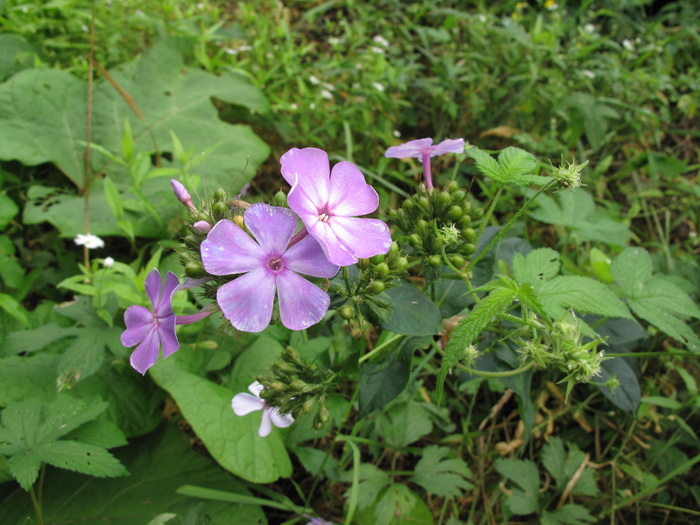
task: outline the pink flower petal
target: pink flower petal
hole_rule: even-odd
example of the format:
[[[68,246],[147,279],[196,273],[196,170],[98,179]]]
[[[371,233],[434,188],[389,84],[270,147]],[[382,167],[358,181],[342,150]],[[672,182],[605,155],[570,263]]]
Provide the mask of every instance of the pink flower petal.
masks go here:
[[[331,228],[330,224],[319,221],[311,227],[307,224],[307,228],[312,236],[318,241],[325,255],[332,264],[340,266],[345,266],[354,264],[358,261],[358,257],[353,254],[341,241]],[[338,219],[334,217],[332,221]]]
[[[154,327],[154,315],[151,311],[144,307],[139,305],[133,305],[126,309],[124,316],[124,320],[127,328],[121,335],[121,341],[124,346],[128,348],[136,345],[145,339],[147,335]]]
[[[255,241],[238,226],[230,220],[222,220],[217,223],[201,245],[201,256],[205,270],[212,275],[226,275],[249,272],[265,264],[265,252]]]
[[[149,332],[144,340],[139,344],[131,355],[130,360],[131,366],[140,373],[143,374],[156,362],[159,354],[160,342],[159,342],[157,330],[154,329]]]
[[[339,270],[338,266],[331,263],[324,253],[318,241],[313,236],[308,236],[290,248],[283,257],[283,261],[284,267],[292,271],[311,276],[316,277],[330,278],[335,276]]]
[[[422,139],[414,140],[406,143],[388,148],[385,153],[385,157],[392,158],[408,158],[410,157],[421,158],[424,149],[430,147],[433,141],[432,138],[426,138]]]
[[[162,293],[156,307],[154,309],[156,316],[160,318],[168,315],[172,313],[172,297],[179,288],[179,280],[176,275],[169,271],[165,280],[165,284],[162,290]]]
[[[431,147],[431,151],[430,153],[431,157],[441,155],[448,153],[454,153],[459,154],[464,152],[464,140],[460,138],[461,139],[447,139],[436,145]]]
[[[243,416],[248,414],[265,408],[265,402],[257,397],[254,396],[247,393],[240,393],[233,397],[231,405],[235,414],[239,416]]]
[[[159,302],[161,293],[162,280],[159,272],[157,269],[153,269],[146,278],[145,283],[145,289],[148,297],[154,310],[157,306]]]
[[[166,358],[179,349],[179,342],[176,335],[175,326],[176,316],[172,313],[169,315],[158,320],[158,328],[157,328],[159,339],[163,347],[163,356]]]
[[[384,254],[388,252],[392,242],[391,235],[388,227],[384,222],[374,219],[343,217],[333,217],[329,223],[333,232],[342,242],[349,251],[353,253],[356,257],[363,258],[371,257],[378,254]]]
[[[312,226],[319,221],[319,207],[313,202],[312,198],[308,196],[303,187],[296,185],[291,190],[288,195],[288,203],[290,207],[301,219],[307,227]]]
[[[299,184],[315,204],[321,207],[328,202],[330,169],[328,156],[325,151],[315,148],[307,148],[301,149],[293,148],[281,157],[281,172],[286,181],[293,187]]]
[[[290,426],[294,421],[294,417],[290,414],[284,414],[280,413],[278,408],[270,408],[270,417],[272,422],[276,427],[281,428],[286,428]]]
[[[217,302],[226,317],[236,329],[249,332],[259,332],[265,329],[270,323],[275,293],[275,277],[268,268],[258,268],[258,269],[241,276],[219,288],[217,295]]]
[[[263,410],[261,424],[259,428],[258,435],[261,437],[267,437],[271,433],[272,427],[269,410],[266,406]]]
[[[328,207],[333,215],[349,216],[362,215],[374,212],[379,204],[379,197],[373,187],[366,183],[364,176],[356,166],[349,162],[340,162],[333,167],[330,180],[330,190]]]
[[[244,217],[246,225],[268,256],[272,255],[279,256],[284,253],[298,223],[298,218],[291,209],[275,207],[262,203],[256,203],[246,210]]]
[[[292,271],[284,270],[277,274],[277,284],[280,315],[283,325],[292,330],[301,330],[319,322],[324,316],[330,304],[330,299],[327,293]]]

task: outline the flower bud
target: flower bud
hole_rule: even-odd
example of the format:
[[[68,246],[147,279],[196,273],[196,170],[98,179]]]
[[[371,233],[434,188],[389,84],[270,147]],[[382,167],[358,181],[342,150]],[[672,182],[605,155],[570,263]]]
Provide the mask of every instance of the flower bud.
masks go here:
[[[446,188],[445,188],[448,192],[453,193],[459,190],[460,186],[458,182],[454,180],[452,180],[447,184]]]
[[[462,236],[465,240],[470,242],[474,240],[476,236],[476,231],[472,228],[463,228],[461,231]]]
[[[473,254],[476,250],[476,246],[472,243],[466,243],[462,248],[460,252],[466,256],[469,256]]]
[[[354,309],[353,307],[349,305],[345,305],[340,309],[339,313],[342,319],[349,320],[353,318],[355,314]]]
[[[188,277],[193,278],[199,278],[205,276],[206,272],[202,265],[199,261],[189,261],[185,266],[185,273]]]
[[[439,268],[442,264],[442,258],[438,255],[434,255],[428,258],[428,263],[431,267],[435,268]]]
[[[274,196],[273,201],[273,205],[275,206],[282,207],[286,207],[287,205],[287,196],[284,192],[280,190]]]
[[[413,201],[412,199],[407,199],[402,203],[402,207],[404,211],[408,214],[412,214],[416,209],[416,205]]]
[[[408,267],[408,259],[405,257],[399,257],[393,261],[390,265],[390,268],[395,271],[404,270]]]
[[[399,253],[399,246],[397,242],[393,241],[389,249],[388,254],[391,258]]]
[[[218,201],[213,204],[212,210],[214,217],[217,221],[221,220],[227,217],[227,215],[230,216],[230,209],[226,203],[222,201]]]
[[[370,258],[370,262],[375,265],[377,265],[384,262],[385,257],[384,254],[378,254]]]
[[[387,277],[389,275],[390,269],[388,264],[384,262],[381,263],[376,265],[374,269],[375,273],[379,278],[383,279]]]
[[[462,228],[465,228],[469,226],[472,222],[472,217],[468,213],[464,213],[459,219],[459,223]]]
[[[463,214],[463,210],[460,206],[456,205],[452,205],[454,206],[451,206],[447,214],[447,218],[451,220],[455,220],[460,218]]]
[[[430,225],[427,220],[421,219],[417,221],[416,226],[416,230],[420,233],[424,235],[428,233],[430,230]]]
[[[467,194],[464,190],[460,189],[459,189],[452,194],[452,199],[455,204],[462,205],[466,199]]]
[[[210,225],[208,221],[201,220],[196,222],[193,225],[194,230],[201,234],[206,235],[212,228],[211,223]]]
[[[386,287],[385,283],[382,281],[373,281],[371,285],[370,286],[370,291],[373,295],[377,295],[385,291]]]
[[[225,202],[227,199],[227,194],[225,190],[220,187],[215,191],[214,195],[214,199],[218,201]]]
[[[430,214],[431,210],[430,202],[428,198],[424,196],[422,196],[418,198],[418,204],[420,208],[428,214]]]
[[[459,268],[463,267],[466,263],[466,262],[465,258],[458,254],[451,254],[449,257],[450,262],[456,267]]]
[[[187,189],[178,181],[174,179],[171,179],[171,185],[174,193],[180,202],[192,211],[196,211],[196,208],[193,203],[190,195]]]
[[[233,217],[232,221],[242,229],[244,229],[245,228],[244,219],[242,215],[237,215]]]
[[[415,248],[420,248],[422,245],[422,241],[420,235],[419,235],[415,233],[409,236],[408,239],[409,244]]]
[[[447,191],[443,191],[438,194],[437,199],[437,208],[440,213],[449,207],[452,202],[452,197]]]

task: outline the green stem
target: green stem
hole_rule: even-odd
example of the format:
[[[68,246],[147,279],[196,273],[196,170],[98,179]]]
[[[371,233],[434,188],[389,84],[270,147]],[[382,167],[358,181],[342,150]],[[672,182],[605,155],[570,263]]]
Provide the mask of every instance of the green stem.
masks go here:
[[[42,525],[44,524],[41,505],[38,500],[33,486],[29,492],[34,509],[38,525]]]
[[[523,205],[503,228],[498,233],[494,238],[479,254],[470,261],[465,271],[471,270],[494,246],[495,246],[512,226],[529,207],[541,194],[552,186],[558,181],[553,180],[540,188],[531,198],[526,201]]]
[[[369,359],[388,346],[400,338],[405,337],[401,334],[396,334],[387,340],[363,356],[359,358],[358,363],[361,363]]]
[[[531,361],[520,368],[508,371],[494,371],[494,372],[472,369],[463,365],[456,365],[459,369],[466,372],[470,374],[490,378],[497,378],[510,377],[518,375],[530,369],[535,365],[535,361]]]
[[[476,238],[478,240],[481,236],[488,222],[492,215],[496,205],[502,194],[504,189],[504,185],[501,185],[498,189],[496,193],[488,207],[486,212],[481,219],[479,227]]]
[[[650,352],[610,353],[606,352],[605,357],[635,358],[650,357],[654,357],[658,358],[671,356],[680,357],[697,357],[697,355],[690,352],[678,351],[666,351],[664,352]]]

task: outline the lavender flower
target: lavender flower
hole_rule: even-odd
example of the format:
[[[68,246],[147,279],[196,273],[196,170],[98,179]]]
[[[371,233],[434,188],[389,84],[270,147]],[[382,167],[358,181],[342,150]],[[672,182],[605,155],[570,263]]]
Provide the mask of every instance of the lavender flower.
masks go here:
[[[249,207],[244,214],[245,224],[255,238],[256,242],[231,220],[218,221],[201,245],[201,254],[204,267],[209,274],[221,276],[235,274],[244,274],[234,280],[221,286],[217,293],[217,301],[226,318],[239,330],[254,332],[262,331],[270,323],[275,295],[279,297],[279,307],[282,324],[291,330],[302,330],[320,321],[328,309],[331,300],[324,291],[298,275],[300,273],[314,277],[331,278],[338,272],[339,268],[329,262],[324,255],[318,242],[310,236],[287,248],[297,224],[297,218],[291,210],[258,203]]]
[[[169,271],[163,287],[159,270],[153,269],[146,278],[145,286],[153,311],[139,305],[132,305],[125,311],[124,318],[126,329],[121,336],[121,342],[126,348],[138,345],[131,355],[130,360],[131,366],[143,375],[155,363],[158,357],[160,348],[162,346],[164,359],[179,349],[179,344],[175,330],[175,325],[189,324],[200,320],[211,314],[212,310],[205,307],[201,313],[176,317],[172,310],[172,297],[177,291],[190,287],[191,280],[187,280],[184,285],[179,285],[179,279]]]
[[[430,158],[447,153],[463,153],[464,149],[464,139],[447,139],[436,145],[432,145],[433,138],[425,138],[411,141],[397,146],[389,147],[384,156],[388,158],[407,158],[411,157],[421,159],[423,164],[425,181],[427,188],[433,188],[431,173]]]
[[[288,427],[294,422],[294,418],[289,414],[280,413],[278,408],[274,407],[268,407],[264,400],[260,398],[260,394],[265,387],[256,380],[247,388],[252,394],[244,393],[238,393],[232,400],[232,408],[235,414],[239,416],[243,416],[255,411],[262,410],[262,419],[258,434],[261,437],[267,437],[271,432],[273,423],[277,428],[284,428]]]
[[[180,202],[186,206],[191,211],[196,211],[196,208],[193,203],[191,196],[185,186],[175,179],[171,179],[171,184],[173,191]]]
[[[366,182],[360,170],[350,162],[339,162],[331,171],[326,151],[314,148],[297,149],[293,148],[281,157],[281,174],[292,187],[288,197],[288,204],[300,217],[309,233],[317,240],[329,261],[335,265],[344,266],[354,264],[361,258],[387,253],[392,241],[388,226],[380,220],[354,217],[374,212],[378,207],[379,199],[375,190]]]

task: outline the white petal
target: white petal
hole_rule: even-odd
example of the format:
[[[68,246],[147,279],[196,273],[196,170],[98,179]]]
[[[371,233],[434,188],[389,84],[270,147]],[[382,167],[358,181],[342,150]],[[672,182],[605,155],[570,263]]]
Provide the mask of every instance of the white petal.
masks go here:
[[[272,408],[270,411],[270,415],[272,422],[276,427],[281,428],[286,428],[290,426],[294,421],[294,417],[290,414],[284,414],[280,413],[278,408]]]
[[[263,411],[261,424],[259,428],[258,434],[260,437],[264,437],[268,436],[271,432],[272,427],[270,415],[270,409],[266,407]]]
[[[238,393],[232,400],[231,406],[235,414],[239,416],[243,416],[255,411],[261,410],[265,408],[265,402],[259,398],[246,393]]]

